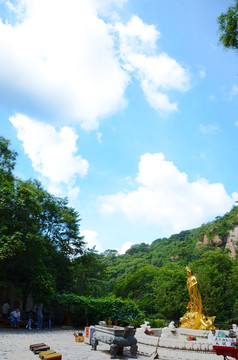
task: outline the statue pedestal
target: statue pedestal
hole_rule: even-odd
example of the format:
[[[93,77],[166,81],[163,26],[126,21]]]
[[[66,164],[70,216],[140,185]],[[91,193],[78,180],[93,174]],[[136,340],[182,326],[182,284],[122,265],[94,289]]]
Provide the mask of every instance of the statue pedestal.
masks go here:
[[[203,330],[196,330],[184,328],[175,328],[173,325],[166,328],[160,329],[150,329],[155,333],[151,335],[147,335],[144,333],[144,329],[138,328],[136,334],[138,349],[138,353],[148,356],[157,353],[159,358],[165,360],[218,360],[215,352],[213,346],[215,343],[216,336],[211,331]],[[196,337],[196,340],[188,341],[186,337]],[[218,331],[216,331],[217,336]],[[228,332],[226,332],[228,336]]]

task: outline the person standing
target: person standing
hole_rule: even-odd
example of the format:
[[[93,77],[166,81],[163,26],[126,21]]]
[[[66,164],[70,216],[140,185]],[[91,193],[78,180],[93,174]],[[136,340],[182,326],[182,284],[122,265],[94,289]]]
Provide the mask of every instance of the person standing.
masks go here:
[[[5,320],[6,319],[9,317],[10,304],[10,301],[8,300],[6,300],[3,305],[2,308],[2,316]]]
[[[42,311],[38,308],[36,308],[38,324],[37,325],[37,329],[40,330],[42,329],[43,319],[43,315]]]
[[[32,323],[33,321],[32,312],[30,312],[28,316],[26,328],[29,328],[31,330]]]

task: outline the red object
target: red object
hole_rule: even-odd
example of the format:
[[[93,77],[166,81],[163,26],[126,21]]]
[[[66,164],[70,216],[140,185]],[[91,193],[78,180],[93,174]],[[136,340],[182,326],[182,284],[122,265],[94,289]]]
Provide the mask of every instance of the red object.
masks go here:
[[[223,355],[224,357],[227,356],[234,357],[232,358],[238,359],[238,349],[234,348],[236,347],[224,346],[215,346],[214,344],[213,348],[215,351],[217,355]]]
[[[145,330],[145,333],[149,335],[154,334],[154,332],[149,330]]]

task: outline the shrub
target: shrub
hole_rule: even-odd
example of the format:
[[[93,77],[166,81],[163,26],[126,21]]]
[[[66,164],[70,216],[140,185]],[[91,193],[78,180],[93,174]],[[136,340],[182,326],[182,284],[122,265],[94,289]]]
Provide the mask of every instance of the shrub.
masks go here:
[[[123,300],[116,298],[101,298],[97,299],[74,295],[75,294],[64,294],[55,296],[54,302],[57,304],[58,312],[65,314],[70,311],[72,314],[72,320],[73,324],[78,325],[93,325],[98,324],[99,321],[106,319],[111,318],[113,323],[116,319],[119,325],[127,325],[129,319],[135,319],[144,315],[133,301],[129,300]]]

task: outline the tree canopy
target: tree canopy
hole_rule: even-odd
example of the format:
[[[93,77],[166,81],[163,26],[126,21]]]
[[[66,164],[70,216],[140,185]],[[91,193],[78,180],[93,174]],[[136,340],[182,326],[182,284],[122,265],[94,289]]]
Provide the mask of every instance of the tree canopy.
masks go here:
[[[221,14],[218,19],[219,28],[220,34],[219,40],[226,48],[230,48],[238,50],[238,0],[235,0],[235,1],[234,5],[229,7],[226,12]]]
[[[82,253],[84,241],[79,232],[79,214],[72,208],[68,206],[67,199],[58,198],[48,193],[37,180],[23,181],[14,176],[13,172],[16,160],[17,153],[11,150],[9,142],[1,136],[0,141],[0,264],[1,286],[13,288],[26,300],[29,293],[39,301],[46,295],[55,291],[61,292],[71,289],[72,283],[70,268],[70,257]]]

